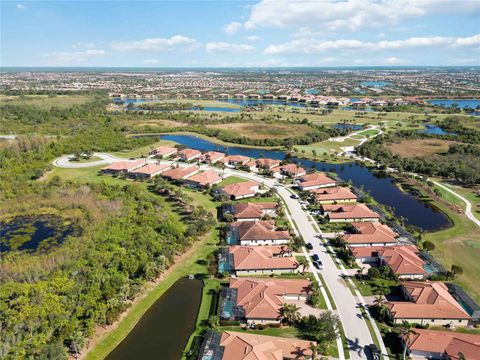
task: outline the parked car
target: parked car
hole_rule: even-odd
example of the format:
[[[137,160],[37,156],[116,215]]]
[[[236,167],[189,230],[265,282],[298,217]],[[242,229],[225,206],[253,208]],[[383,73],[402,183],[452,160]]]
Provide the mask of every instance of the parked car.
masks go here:
[[[324,269],[323,268],[323,264],[320,259],[318,255],[317,254],[313,254],[312,257],[313,263],[316,268],[320,270]]]
[[[292,199],[299,199],[299,197],[297,195],[293,194],[289,197]]]
[[[313,249],[313,245],[309,242],[307,244],[306,242],[306,247],[308,250],[312,250]]]

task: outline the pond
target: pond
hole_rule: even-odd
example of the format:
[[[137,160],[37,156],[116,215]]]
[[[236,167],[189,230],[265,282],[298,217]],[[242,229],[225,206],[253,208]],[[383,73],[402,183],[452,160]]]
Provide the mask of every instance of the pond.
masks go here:
[[[313,167],[320,171],[329,171],[336,172],[340,178],[346,181],[351,181],[354,186],[358,187],[362,187],[372,195],[378,202],[393,208],[395,216],[407,218],[406,223],[419,227],[426,231],[434,231],[451,226],[450,220],[440,211],[410,194],[404,192],[399,189],[391,177],[383,174],[374,172],[365,166],[357,163],[337,164],[332,164],[315,161],[294,158],[293,160],[299,163],[307,169]],[[214,150],[223,152],[233,155],[242,155],[257,158],[265,157],[284,160],[286,153],[282,151],[239,147],[241,146],[226,147],[192,135],[182,135],[168,134],[160,136],[162,139],[176,142],[185,146],[203,151],[207,151]]]
[[[354,124],[348,124],[338,123],[333,125],[332,126],[332,127],[337,129],[349,131],[357,131],[362,129],[363,127],[362,125]]]
[[[51,215],[38,215],[36,216],[18,216],[11,219],[0,222],[0,252],[19,251],[27,251],[46,250],[54,246],[60,245],[68,236],[79,235],[80,229],[67,222],[62,217]]]
[[[125,339],[105,358],[109,360],[151,359],[174,360],[181,359],[183,350],[190,335],[194,330],[202,293],[203,284],[202,280],[191,280],[187,278],[181,278],[149,308]]]
[[[426,124],[424,130],[418,130],[419,133],[429,134],[436,135],[445,135],[452,134],[444,130],[440,127],[436,125],[432,124]]]
[[[478,107],[480,107],[480,99],[435,99],[433,100],[429,100],[428,103],[444,107],[450,107],[454,106],[455,103],[458,108],[462,108],[468,107],[472,109],[474,109]]]

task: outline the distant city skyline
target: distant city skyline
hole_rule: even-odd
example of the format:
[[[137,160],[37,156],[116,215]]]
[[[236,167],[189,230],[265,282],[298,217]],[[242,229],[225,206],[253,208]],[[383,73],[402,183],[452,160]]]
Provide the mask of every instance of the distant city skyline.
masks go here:
[[[262,0],[255,1],[2,1],[1,6],[1,65],[6,67],[19,66],[142,67],[310,67],[405,66],[480,66],[480,0],[384,0],[380,1],[354,0],[335,1],[331,0],[302,1],[286,0]]]

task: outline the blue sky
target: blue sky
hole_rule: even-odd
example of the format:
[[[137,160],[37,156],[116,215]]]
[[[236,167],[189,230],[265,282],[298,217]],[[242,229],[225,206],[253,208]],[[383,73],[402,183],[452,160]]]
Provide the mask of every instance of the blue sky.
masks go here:
[[[1,66],[108,66],[201,67],[324,66],[419,65],[480,65],[480,0],[336,0],[176,1],[1,1]]]

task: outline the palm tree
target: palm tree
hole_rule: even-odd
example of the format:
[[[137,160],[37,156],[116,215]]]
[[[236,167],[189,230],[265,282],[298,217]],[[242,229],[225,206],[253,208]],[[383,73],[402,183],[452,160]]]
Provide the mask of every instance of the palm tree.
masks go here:
[[[300,317],[299,309],[300,309],[297,305],[284,303],[281,308],[280,311],[280,316],[287,324],[291,325],[295,323]]]
[[[305,272],[305,270],[309,264],[308,260],[304,257],[301,257],[297,258],[297,261],[300,266],[302,266],[302,270],[301,271],[303,275]]]
[[[386,302],[383,296],[381,295],[379,295],[375,297],[374,302],[377,312],[377,313],[382,320],[385,320],[386,317],[389,312],[389,308],[387,307]]]
[[[320,357],[319,356],[324,349],[324,348],[325,347],[320,344],[312,342],[310,342],[309,347],[309,349],[312,353],[312,360],[316,360]]]
[[[412,329],[412,325],[406,321],[403,321],[402,327],[400,329],[400,335],[403,339],[404,347],[402,356],[402,360],[405,360],[406,356],[407,349],[410,345],[411,335],[413,335],[417,333]]]

